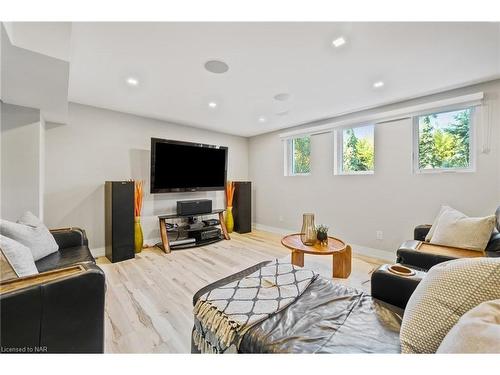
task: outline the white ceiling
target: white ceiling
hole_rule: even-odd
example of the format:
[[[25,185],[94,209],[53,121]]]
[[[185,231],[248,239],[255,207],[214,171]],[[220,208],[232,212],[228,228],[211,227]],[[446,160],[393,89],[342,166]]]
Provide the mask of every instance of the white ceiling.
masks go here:
[[[71,29],[69,96],[70,101],[151,117],[243,136],[251,136],[348,112],[494,78],[500,77],[500,23],[73,23]],[[219,58],[230,66],[226,74],[210,74],[204,68],[205,61]],[[331,41],[343,35],[348,43],[339,48],[332,48]],[[272,98],[282,92],[290,93],[291,97],[287,102],[278,102]],[[126,85],[124,80],[130,76],[138,77],[139,85],[133,88]],[[383,88],[375,89],[371,86],[378,80],[386,82]],[[214,110],[207,106],[211,100],[218,104]],[[267,120],[262,123],[257,120],[263,116]],[[277,114],[287,110],[288,114]]]
[[[12,44],[18,47],[26,49],[65,61],[69,61],[69,57],[71,30],[71,22],[3,22]]]

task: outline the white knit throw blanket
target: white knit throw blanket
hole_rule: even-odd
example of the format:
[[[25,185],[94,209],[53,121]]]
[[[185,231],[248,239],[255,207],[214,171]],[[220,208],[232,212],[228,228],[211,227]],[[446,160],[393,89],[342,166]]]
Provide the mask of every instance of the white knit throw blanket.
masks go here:
[[[285,308],[298,298],[317,276],[313,271],[292,265],[288,259],[276,259],[255,272],[241,279],[212,290],[200,297],[194,306],[194,314],[200,324],[195,325],[195,330],[193,334],[194,343],[202,353],[223,353],[230,347],[234,345],[237,350],[244,334],[254,325]]]

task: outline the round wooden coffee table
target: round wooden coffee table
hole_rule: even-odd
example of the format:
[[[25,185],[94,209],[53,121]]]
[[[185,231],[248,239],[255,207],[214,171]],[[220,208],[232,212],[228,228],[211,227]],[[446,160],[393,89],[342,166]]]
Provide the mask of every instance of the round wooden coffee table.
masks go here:
[[[319,242],[311,246],[304,245],[302,242],[300,233],[287,235],[281,239],[281,243],[292,251],[291,256],[291,263],[297,266],[304,267],[304,254],[319,255],[332,255],[333,259],[332,265],[333,269],[332,276],[338,278],[346,278],[351,274],[352,252],[351,246],[346,244],[341,240],[337,238],[329,236],[328,239],[328,245],[322,246]]]

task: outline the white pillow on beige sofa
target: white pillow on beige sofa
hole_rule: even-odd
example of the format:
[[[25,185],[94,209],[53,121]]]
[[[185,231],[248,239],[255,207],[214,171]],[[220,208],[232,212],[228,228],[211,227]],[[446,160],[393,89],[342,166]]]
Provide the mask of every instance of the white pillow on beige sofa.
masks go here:
[[[437,350],[437,353],[496,353],[500,354],[500,299],[481,303],[481,304],[464,314],[453,328],[448,333]]]
[[[439,217],[433,234],[430,243],[438,245],[461,248],[478,251],[484,251],[495,227],[496,219],[494,215],[483,217],[469,217],[462,213],[448,206],[446,209],[442,210]]]

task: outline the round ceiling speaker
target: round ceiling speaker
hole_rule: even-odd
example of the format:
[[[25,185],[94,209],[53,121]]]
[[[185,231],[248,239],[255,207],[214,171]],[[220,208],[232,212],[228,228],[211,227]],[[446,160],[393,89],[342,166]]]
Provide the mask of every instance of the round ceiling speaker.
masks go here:
[[[204,66],[206,70],[212,73],[221,74],[227,72],[229,69],[229,67],[225,62],[217,60],[210,60],[206,62]]]
[[[274,99],[278,101],[286,101],[290,99],[290,94],[288,93],[279,93],[274,96]]]

